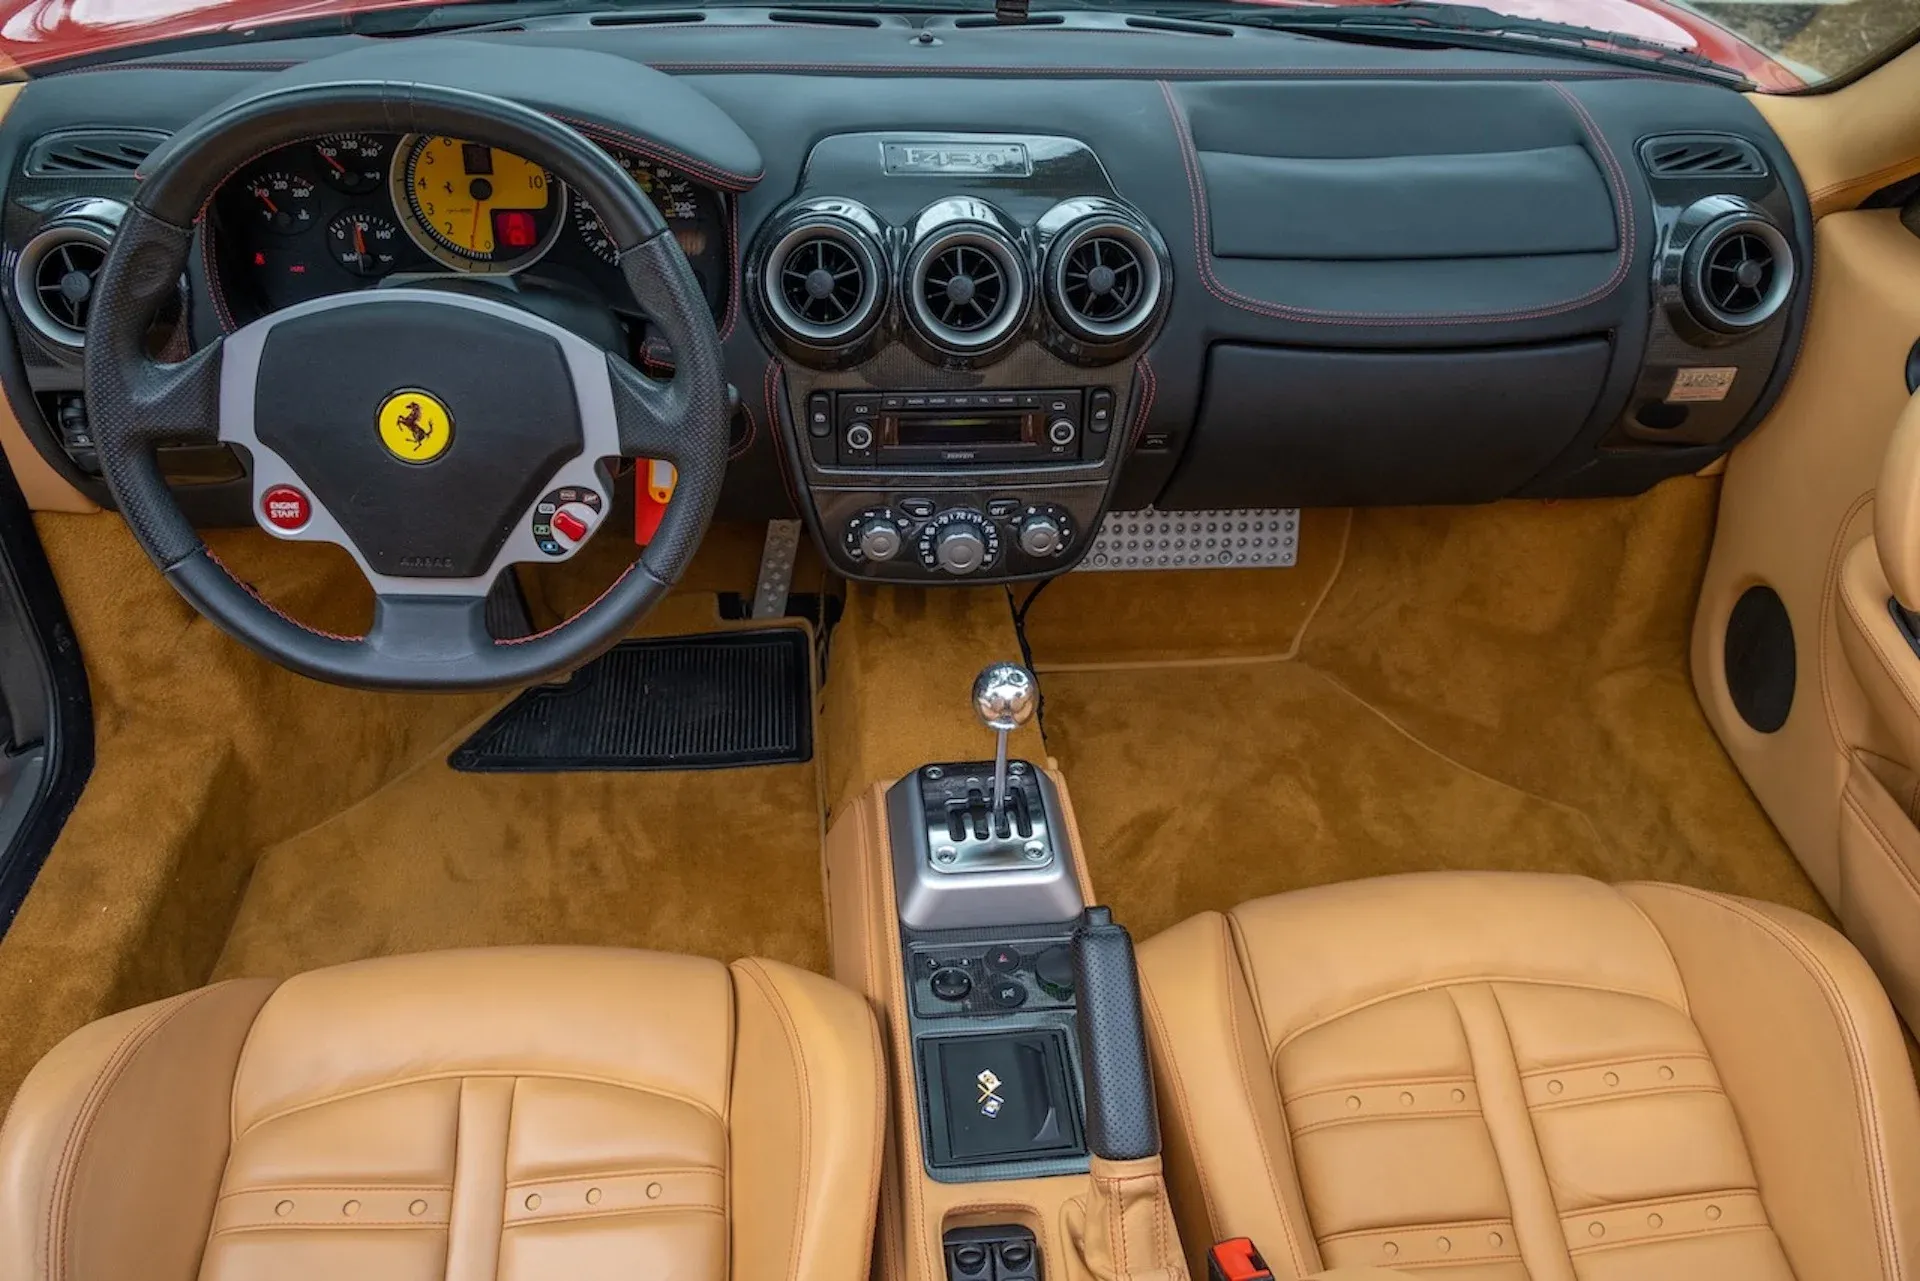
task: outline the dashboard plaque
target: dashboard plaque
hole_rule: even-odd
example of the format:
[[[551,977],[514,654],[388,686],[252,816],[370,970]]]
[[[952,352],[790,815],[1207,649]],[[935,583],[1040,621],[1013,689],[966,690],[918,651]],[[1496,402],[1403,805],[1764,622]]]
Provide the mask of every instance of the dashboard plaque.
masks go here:
[[[932,139],[924,140],[883,140],[882,147],[884,172],[898,176],[981,176],[1026,178],[1032,175],[1032,163],[1025,143],[1013,140],[985,140],[970,142]]]

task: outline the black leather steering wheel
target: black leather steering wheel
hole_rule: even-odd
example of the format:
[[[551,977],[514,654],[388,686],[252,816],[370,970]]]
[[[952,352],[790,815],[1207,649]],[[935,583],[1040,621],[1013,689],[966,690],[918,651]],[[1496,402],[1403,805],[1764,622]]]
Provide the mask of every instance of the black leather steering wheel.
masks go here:
[[[652,205],[612,158],[572,129],[541,113],[490,95],[426,84],[372,80],[311,84],[258,94],[204,116],[151,157],[103,268],[87,336],[84,385],[105,481],[137,539],[183,597],[224,631],[273,661],[314,678],[359,688],[437,690],[503,687],[541,680],[587,660],[625,636],[678,579],[703,537],[724,479],[730,403],[712,316],[681,249]],[[501,147],[544,166],[590,203],[619,249],[619,265],[639,307],[674,353],[672,380],[657,383],[616,355],[506,302],[423,288],[372,289],[314,300],[265,316],[177,364],[158,364],[148,352],[148,329],[186,267],[196,220],[225,179],[270,149],[330,133],[366,131],[443,134]],[[227,571],[192,530],[160,473],[153,450],[162,443],[241,445],[251,455],[255,520],[278,537],[340,543],[354,556],[376,592],[374,623],[363,638],[322,634],[280,614]],[[635,565],[582,614],[532,638],[496,642],[486,629],[484,599],[496,576],[515,562],[565,559],[611,506],[610,458],[666,459],[680,478],[658,531]]]

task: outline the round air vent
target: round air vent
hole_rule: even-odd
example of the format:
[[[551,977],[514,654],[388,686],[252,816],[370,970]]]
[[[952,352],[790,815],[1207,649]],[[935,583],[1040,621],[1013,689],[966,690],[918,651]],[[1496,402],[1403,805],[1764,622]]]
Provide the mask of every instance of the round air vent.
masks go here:
[[[764,302],[774,322],[792,337],[812,346],[829,347],[848,343],[865,333],[880,312],[882,275],[879,254],[865,234],[850,225],[832,219],[818,218],[801,222],[781,235],[767,255],[761,275]]]
[[[13,283],[19,309],[31,327],[43,337],[64,348],[78,350],[84,345],[86,325],[95,297],[95,284],[124,207],[109,201],[91,201],[83,208],[60,214],[29,239],[16,262]]]
[[[1059,323],[1073,335],[1088,341],[1109,342],[1131,336],[1152,316],[1161,292],[1161,269],[1155,252],[1137,228],[1108,217],[1083,221],[1063,234],[1049,254],[1049,301]]]
[[[1770,221],[1749,213],[1735,213],[1703,227],[1688,247],[1682,270],[1682,291],[1689,313],[1703,326],[1722,333],[1740,333],[1756,328],[1774,316],[1792,293],[1794,272],[1792,250],[1782,234]]]
[[[996,232],[982,226],[959,225],[934,232],[909,257],[906,272],[909,313],[918,330],[938,348],[959,355],[974,355],[994,346],[1018,326],[1025,313],[1027,291],[1023,268],[1013,245]]]

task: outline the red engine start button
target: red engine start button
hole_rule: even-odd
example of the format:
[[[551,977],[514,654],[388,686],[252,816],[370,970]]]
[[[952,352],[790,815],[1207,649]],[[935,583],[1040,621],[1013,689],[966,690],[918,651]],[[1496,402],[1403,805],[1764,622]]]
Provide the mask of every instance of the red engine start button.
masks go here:
[[[271,487],[261,496],[260,505],[264,519],[275,528],[287,532],[297,532],[309,522],[312,514],[311,501],[303,492],[293,486],[281,484]]]

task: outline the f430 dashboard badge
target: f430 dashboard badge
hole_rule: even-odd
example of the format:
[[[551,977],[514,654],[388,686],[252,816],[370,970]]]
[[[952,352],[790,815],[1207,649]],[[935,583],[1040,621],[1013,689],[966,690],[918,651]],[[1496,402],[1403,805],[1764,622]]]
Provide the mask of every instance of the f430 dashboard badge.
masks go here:
[[[1011,140],[989,140],[977,142],[902,139],[884,141],[882,145],[883,167],[886,174],[900,176],[975,176],[1024,178],[1032,176],[1032,162],[1025,144]]]
[[[404,462],[418,464],[430,462],[441,455],[449,445],[452,433],[452,418],[446,406],[434,396],[416,389],[402,389],[389,396],[381,405],[377,417],[381,438],[389,452]]]

